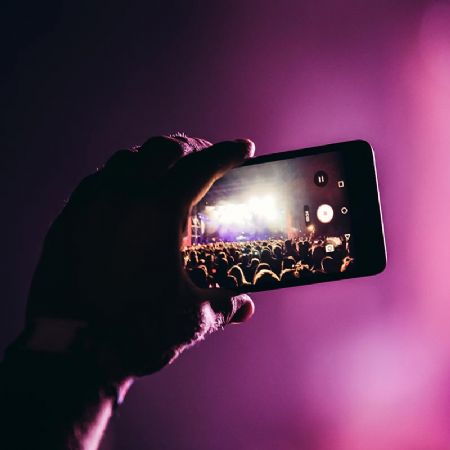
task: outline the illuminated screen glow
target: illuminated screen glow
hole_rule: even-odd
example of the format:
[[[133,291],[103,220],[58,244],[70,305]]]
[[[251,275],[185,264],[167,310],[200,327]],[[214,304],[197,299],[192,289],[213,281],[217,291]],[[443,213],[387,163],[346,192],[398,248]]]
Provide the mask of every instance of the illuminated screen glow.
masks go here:
[[[243,287],[247,286],[272,287],[277,283],[293,283],[301,278],[341,272],[353,269],[353,261],[350,214],[351,208],[347,194],[348,185],[339,152],[324,153],[245,166],[232,170],[214,184],[208,193],[191,212],[187,236],[184,241],[183,259],[186,270],[196,284],[202,287]]]

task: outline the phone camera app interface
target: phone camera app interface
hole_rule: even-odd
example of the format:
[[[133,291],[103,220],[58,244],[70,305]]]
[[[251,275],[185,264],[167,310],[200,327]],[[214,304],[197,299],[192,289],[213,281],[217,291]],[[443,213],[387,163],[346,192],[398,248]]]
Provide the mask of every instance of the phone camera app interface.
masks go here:
[[[325,223],[330,223],[333,218],[334,214],[333,209],[330,205],[326,204],[325,204],[318,206],[317,213],[317,217],[320,222]]]
[[[315,173],[314,177],[314,181],[317,186],[322,187],[326,186],[328,182],[328,176],[326,172],[322,171],[319,171]]]
[[[299,284],[331,274],[340,274],[352,270],[355,262],[351,247],[351,225],[345,175],[339,153],[331,152],[245,166],[232,170],[214,184],[212,188],[192,211],[182,249],[183,264],[192,281],[200,287],[219,287],[244,290],[263,289]]]

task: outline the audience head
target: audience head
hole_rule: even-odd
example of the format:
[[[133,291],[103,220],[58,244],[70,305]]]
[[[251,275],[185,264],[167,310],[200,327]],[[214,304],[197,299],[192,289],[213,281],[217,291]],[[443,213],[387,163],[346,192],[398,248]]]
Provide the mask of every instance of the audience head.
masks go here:
[[[272,258],[271,251],[266,247],[262,249],[261,254],[261,261],[264,262],[269,262]]]
[[[276,287],[280,281],[279,277],[271,270],[267,269],[263,269],[256,273],[254,280],[254,286],[258,288],[266,289]]]
[[[188,270],[188,274],[192,282],[197,286],[201,288],[208,288],[209,286],[207,271],[205,266],[201,266]]]
[[[322,259],[321,264],[321,268],[323,272],[328,274],[337,273],[340,271],[341,266],[341,262],[329,256],[327,256]]]
[[[257,273],[262,270],[266,269],[271,270],[271,266],[267,263],[260,263],[256,268],[255,274],[256,273]]]
[[[241,267],[237,265],[235,265],[230,268],[227,274],[233,276],[236,280],[239,287],[248,284],[243,271]]]
[[[296,263],[295,259],[291,256],[289,256],[284,258],[282,263],[283,269],[290,269],[294,268]]]
[[[295,270],[293,269],[285,269],[281,271],[280,281],[284,283],[291,283],[297,281],[297,278],[295,274]]]

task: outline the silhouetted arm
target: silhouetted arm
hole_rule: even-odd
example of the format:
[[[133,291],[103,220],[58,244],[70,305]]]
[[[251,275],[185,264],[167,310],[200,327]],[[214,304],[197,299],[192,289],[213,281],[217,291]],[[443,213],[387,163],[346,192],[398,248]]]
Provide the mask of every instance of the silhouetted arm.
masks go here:
[[[135,378],[155,372],[174,361],[184,350],[230,322],[243,322],[253,314],[254,306],[248,295],[237,296],[220,289],[200,289],[191,282],[182,267],[180,249],[184,228],[190,209],[206,192],[214,181],[253,153],[254,147],[248,139],[210,145],[207,141],[181,136],[151,138],[136,151],[123,150],[116,153],[101,170],[83,180],[53,224],[45,240],[43,251],[31,285],[24,331],[8,351],[0,368],[0,449],[45,449],[96,450],[114,408],[121,400]]]

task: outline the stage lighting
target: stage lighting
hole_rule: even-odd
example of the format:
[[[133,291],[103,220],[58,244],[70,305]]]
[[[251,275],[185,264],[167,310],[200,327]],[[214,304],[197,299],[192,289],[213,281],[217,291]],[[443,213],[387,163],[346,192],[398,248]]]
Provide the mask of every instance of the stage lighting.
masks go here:
[[[280,215],[279,207],[277,207],[277,203],[275,199],[272,195],[265,195],[261,197],[250,197],[247,203],[248,209],[257,217],[264,219],[268,222],[272,222],[278,219]]]
[[[263,192],[257,192],[254,190],[243,197],[242,196],[224,199],[213,205],[208,204],[202,212],[206,225],[204,230],[208,233],[217,233],[222,239],[229,240],[246,240],[250,237],[255,237],[261,229],[265,234],[269,230],[272,232],[277,232],[285,229],[286,223],[286,213],[284,207],[284,203],[276,196],[271,193]]]
[[[215,207],[213,207],[211,216],[216,222],[224,225],[228,225],[232,224],[237,225],[242,225],[246,223],[251,217],[249,212],[245,205],[243,204],[224,203]]]

